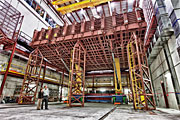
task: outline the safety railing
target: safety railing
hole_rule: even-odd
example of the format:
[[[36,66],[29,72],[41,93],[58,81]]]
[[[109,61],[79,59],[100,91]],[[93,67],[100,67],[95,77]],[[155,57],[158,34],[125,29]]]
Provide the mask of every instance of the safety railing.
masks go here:
[[[12,63],[10,67],[9,72],[12,73],[23,75],[25,74],[26,67],[21,65],[19,65]],[[46,74],[45,77],[45,79],[51,81],[60,83],[59,82],[59,78],[58,78],[51,74]],[[5,72],[7,67],[8,63],[4,63],[0,64],[0,72]],[[40,78],[44,77],[43,76],[43,72],[41,72],[41,74]]]
[[[10,72],[14,73],[23,74],[25,73],[25,67],[12,63],[11,64],[9,71]],[[0,70],[1,72],[5,72],[7,67],[8,63],[2,63],[4,64],[0,64]]]

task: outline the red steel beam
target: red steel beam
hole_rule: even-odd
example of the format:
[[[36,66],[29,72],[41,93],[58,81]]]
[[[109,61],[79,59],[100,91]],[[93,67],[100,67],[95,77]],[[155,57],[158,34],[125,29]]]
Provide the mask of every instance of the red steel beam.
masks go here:
[[[5,29],[8,30],[12,30],[13,32],[12,37],[8,38],[8,36],[11,34],[4,33],[5,37],[5,40],[3,40],[8,42],[6,43],[10,42],[13,43],[13,47],[11,55],[9,59],[8,65],[6,69],[6,71],[4,75],[4,78],[3,78],[0,90],[0,97],[2,96],[3,90],[6,80],[12,61],[16,48],[18,36],[20,32],[21,27],[23,20],[24,16],[21,16],[21,13],[14,8],[14,7],[9,4],[8,3],[6,4],[3,3],[0,4],[3,5],[5,6],[0,6],[5,8],[3,9],[8,9],[3,11],[5,12],[4,13],[0,15],[3,16],[0,18],[3,18],[3,22],[1,24],[0,22],[1,26],[0,31],[3,31],[4,30],[4,26],[8,27]],[[9,15],[13,13],[13,14],[16,13],[14,16],[16,16],[16,18],[13,18],[9,19]],[[14,22],[14,29],[12,29],[12,26],[7,26],[11,23],[8,22]],[[7,5],[8,4],[8,6],[9,7],[4,7],[7,6]],[[9,14],[6,13],[9,12]],[[5,17],[4,15],[5,13]],[[8,25],[6,25],[7,23]]]
[[[8,72],[8,75],[11,76],[19,78],[24,78],[24,75],[16,73]],[[56,85],[61,85],[59,83],[51,80],[46,80],[45,78],[44,83],[46,83]],[[4,75],[6,73],[4,72],[0,72],[0,75]],[[41,83],[43,81],[41,77],[40,80]],[[67,88],[67,85],[63,85],[66,86]]]
[[[4,77],[1,84],[0,93],[0,98],[3,92],[3,90],[6,80],[9,70],[10,67],[12,62],[13,57],[16,47],[17,42],[15,42],[13,48],[13,50],[10,57],[7,68],[6,69],[6,73],[5,71]]]

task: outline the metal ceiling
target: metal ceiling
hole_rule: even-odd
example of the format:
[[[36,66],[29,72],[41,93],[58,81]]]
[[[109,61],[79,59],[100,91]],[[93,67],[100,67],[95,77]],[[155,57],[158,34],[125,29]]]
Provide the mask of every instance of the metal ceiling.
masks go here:
[[[108,17],[102,17],[98,19],[92,17],[90,21],[81,21],[81,23],[77,23],[75,22],[71,25],[66,24],[66,25],[62,27],[54,28],[47,30],[43,29],[40,31],[35,31],[32,43],[30,44],[35,48],[39,48],[45,58],[52,63],[63,68],[64,65],[61,59],[62,58],[69,68],[70,64],[71,54],[70,52],[73,48],[77,41],[81,41],[81,42],[87,51],[86,67],[86,71],[97,70],[112,70],[113,68],[112,61],[112,57],[111,53],[113,52],[116,57],[120,58],[121,64],[121,68],[128,68],[127,51],[126,47],[129,40],[133,31],[137,32],[136,33],[141,39],[143,42],[146,29],[146,23],[144,19],[143,13],[141,9],[131,12],[121,13],[123,14],[117,14],[113,12],[113,15]]]

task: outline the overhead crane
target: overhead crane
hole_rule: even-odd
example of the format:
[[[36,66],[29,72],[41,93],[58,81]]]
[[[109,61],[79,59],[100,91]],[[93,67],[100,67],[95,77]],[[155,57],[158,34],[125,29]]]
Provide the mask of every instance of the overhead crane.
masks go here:
[[[76,0],[56,0],[51,3],[54,5],[59,5],[69,2],[74,1]]]
[[[75,3],[65,6],[57,8],[57,11],[61,12],[63,14],[69,13],[73,11],[85,8],[92,7],[99,5],[103,3],[105,3],[109,1],[113,1],[111,0],[86,0],[79,2]],[[73,0],[66,0],[60,1],[59,0],[52,2],[53,5],[57,5],[64,4],[64,3],[72,1]]]

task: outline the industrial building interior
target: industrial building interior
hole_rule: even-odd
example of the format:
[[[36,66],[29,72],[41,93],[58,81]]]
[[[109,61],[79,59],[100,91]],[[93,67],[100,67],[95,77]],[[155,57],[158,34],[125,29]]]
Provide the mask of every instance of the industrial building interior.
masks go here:
[[[42,120],[71,120],[75,119],[102,120],[180,120],[180,41],[180,0],[0,0],[0,100],[0,119],[3,120]],[[42,109],[37,111],[37,106],[39,103],[39,91],[43,90],[46,85],[50,94],[46,96],[48,99],[48,110]],[[45,98],[43,95],[43,102]]]

